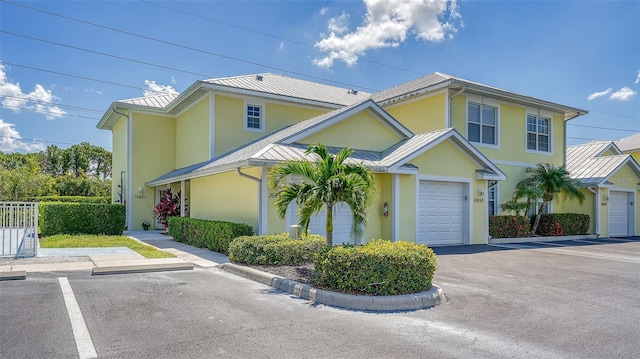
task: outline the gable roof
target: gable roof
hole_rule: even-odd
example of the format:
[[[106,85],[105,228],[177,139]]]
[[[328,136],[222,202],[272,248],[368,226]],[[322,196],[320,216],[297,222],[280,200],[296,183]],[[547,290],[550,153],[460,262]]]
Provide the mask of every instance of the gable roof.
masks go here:
[[[505,180],[506,175],[453,128],[415,135],[386,113],[381,107],[371,100],[340,109],[297,123],[208,161],[173,171],[146,183],[145,186],[157,186],[181,180],[200,177],[229,171],[243,167],[271,165],[287,160],[314,159],[305,153],[308,146],[294,142],[362,111],[370,111],[377,115],[377,118],[404,139],[385,151],[375,151],[355,149],[353,154],[347,161],[351,163],[361,163],[376,172],[417,173],[417,168],[407,162],[443,141],[450,139],[471,159],[482,168],[480,177],[484,179]],[[335,155],[341,148],[329,147],[329,152]]]
[[[524,105],[533,106],[565,114],[565,120],[569,120],[578,116],[583,115],[588,113],[588,111],[563,105],[491,86],[441,73],[436,72],[431,74],[379,92],[372,95],[372,99],[384,106],[391,103],[404,100],[418,95],[423,93],[435,91],[445,88],[450,88],[455,90],[484,95],[490,95],[493,97]]]
[[[585,144],[572,146],[567,147],[566,167],[570,174],[571,178],[578,179],[584,186],[597,186],[606,185],[606,181],[622,167],[629,164],[634,171],[640,176],[640,166],[630,155],[622,153],[612,141],[593,141]],[[602,155],[610,149],[617,155],[606,156]]]
[[[615,142],[619,149],[624,152],[631,152],[640,151],[640,132],[621,139]]]
[[[211,91],[267,98],[274,100],[287,101],[330,108],[337,108],[350,105],[364,101],[370,97],[369,93],[270,73],[262,73],[197,81],[179,95],[161,95],[121,100],[113,102],[96,126],[101,129],[110,129],[121,116],[117,110],[136,109],[173,115],[177,115],[207,94]]]

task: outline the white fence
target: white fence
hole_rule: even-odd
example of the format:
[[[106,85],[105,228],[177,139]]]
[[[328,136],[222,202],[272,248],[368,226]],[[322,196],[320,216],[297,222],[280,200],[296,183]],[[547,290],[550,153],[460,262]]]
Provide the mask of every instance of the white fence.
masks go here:
[[[0,248],[0,257],[7,257],[11,256],[18,257],[31,257],[37,255],[38,243],[38,203],[32,202],[0,202],[0,241],[2,245]]]

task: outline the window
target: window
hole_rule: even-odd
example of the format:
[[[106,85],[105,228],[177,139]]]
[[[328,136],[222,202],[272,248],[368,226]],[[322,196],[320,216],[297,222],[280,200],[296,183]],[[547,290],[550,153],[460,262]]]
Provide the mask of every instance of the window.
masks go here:
[[[468,127],[467,132],[469,141],[477,143],[493,145],[497,145],[497,108],[489,106],[473,103],[468,103]]]
[[[259,131],[263,130],[262,125],[262,106],[247,104],[246,109],[246,124],[245,129],[248,130]]]
[[[497,188],[497,184],[494,185],[488,188],[487,194],[488,208],[488,214],[489,216],[493,216],[498,214]]]
[[[539,200],[535,200],[531,201],[531,206],[529,209],[528,213],[529,217],[537,215],[539,208],[542,203],[542,199],[537,199]],[[547,214],[551,213],[551,207],[552,203],[548,203],[543,212],[543,214]]]
[[[533,115],[527,115],[527,150],[546,152],[550,152],[550,120],[551,119]]]

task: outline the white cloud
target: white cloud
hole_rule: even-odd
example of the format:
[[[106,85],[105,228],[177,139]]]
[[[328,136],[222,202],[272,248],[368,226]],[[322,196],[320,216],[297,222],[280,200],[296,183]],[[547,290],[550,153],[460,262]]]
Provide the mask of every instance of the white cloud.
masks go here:
[[[435,42],[451,39],[457,30],[455,22],[462,23],[456,0],[364,0],[367,10],[363,23],[354,31],[343,35],[340,31],[345,30],[347,14],[343,14],[338,17],[330,19],[328,25],[329,35],[323,35],[323,39],[314,46],[327,54],[313,60],[315,65],[328,68],[332,67],[335,61],[343,61],[349,66],[355,65],[359,57],[364,55],[370,49],[397,47],[406,40],[409,35],[421,40]]]
[[[325,15],[329,10],[329,8],[328,7],[324,7],[322,8],[321,8],[319,12],[321,16],[322,15]]]
[[[177,83],[175,77],[173,76],[171,76],[170,80],[171,78],[171,83],[175,85]]]
[[[46,147],[44,143],[36,141],[31,143],[23,140],[21,135],[15,128],[15,124],[3,122],[5,121],[0,118],[0,151],[7,152],[37,152],[45,149]]]
[[[607,90],[590,94],[587,98],[588,101],[591,101],[597,98],[611,94],[612,88],[608,88]]]
[[[84,90],[86,91],[84,92],[90,93],[94,93],[100,95],[101,95],[104,93],[99,90],[96,90],[92,88],[88,88]]]
[[[143,91],[144,97],[152,96],[156,96],[166,94],[174,94],[176,95],[180,93],[170,85],[161,85],[152,80],[145,80],[146,87]]]
[[[619,90],[613,93],[609,98],[609,99],[613,100],[626,101],[636,94],[637,93],[630,88],[625,86],[626,87],[623,87]]]
[[[332,33],[338,34],[342,34],[348,31],[348,23],[349,15],[344,12],[342,14],[336,17],[331,18],[328,23],[328,30]]]
[[[634,83],[636,84],[640,84],[640,70],[637,70],[637,76]]]
[[[32,110],[44,114],[47,120],[52,120],[61,117],[67,113],[59,107],[52,103],[60,99],[53,95],[51,90],[46,90],[42,85],[38,84],[34,85],[34,90],[28,93],[23,92],[19,83],[13,83],[8,80],[5,70],[5,66],[0,63],[0,96],[4,97],[1,102],[1,106],[18,114],[22,109]]]
[[[284,42],[281,42],[278,47],[278,50],[281,51],[283,50],[285,45]]]

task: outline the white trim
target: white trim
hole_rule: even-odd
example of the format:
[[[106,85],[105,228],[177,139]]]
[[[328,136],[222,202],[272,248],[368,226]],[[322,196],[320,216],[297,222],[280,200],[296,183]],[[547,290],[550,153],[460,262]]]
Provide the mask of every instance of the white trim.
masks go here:
[[[528,108],[526,108],[525,114],[525,118],[524,145],[525,153],[540,155],[552,156],[554,155],[553,136],[553,126],[554,122],[553,113],[543,110]],[[536,127],[538,119],[547,119],[549,122],[548,126],[549,152],[536,150],[532,150],[528,148],[528,117],[529,115],[536,117]],[[536,138],[536,140],[536,146],[538,143]]]
[[[185,180],[181,180],[180,183],[180,217],[185,217]]]
[[[269,169],[265,167],[261,167],[261,178],[259,194],[259,207],[260,205],[259,213],[260,217],[259,224],[259,234],[262,235],[268,233],[268,199],[267,197],[269,192],[268,183],[268,175]]]
[[[493,163],[497,165],[504,165],[509,166],[524,167],[528,168],[530,167],[532,168],[536,166],[536,163],[518,162],[512,161],[496,160],[492,160]]]
[[[489,230],[489,210],[488,212],[489,202],[488,198],[489,190],[489,181],[484,181],[484,191],[486,200],[485,202],[485,206],[484,211],[485,209],[484,222],[485,230],[484,232],[485,244],[489,244],[488,243],[490,239]],[[497,185],[497,182],[493,187],[494,189]],[[496,214],[498,213],[493,213]]]
[[[132,192],[133,184],[133,148],[132,150],[133,142],[133,111],[129,111],[127,119],[127,155],[126,178],[126,191],[125,196],[126,206],[126,224],[128,229],[131,230],[132,228],[133,206],[133,196]]]
[[[466,139],[475,146],[479,147],[483,147],[496,149],[500,149],[500,125],[501,113],[500,102],[496,100],[482,96],[478,96],[473,94],[466,94],[465,119],[465,127]],[[495,144],[490,144],[472,141],[469,138],[469,132],[468,128],[469,122],[469,104],[472,103],[481,106],[480,113],[482,113],[482,106],[492,107],[495,108],[496,113],[495,124]],[[482,134],[482,123],[480,123],[480,134]]]
[[[462,200],[467,202],[465,206],[463,203],[463,233],[462,244],[472,244],[473,213],[472,206],[473,202],[471,193],[473,180],[474,179],[462,177],[439,176],[429,175],[417,175],[416,178],[415,198],[416,198],[415,226],[416,242],[419,231],[419,200],[420,182],[423,181],[450,182],[463,183],[463,191],[465,198]]]
[[[404,100],[400,102],[394,102],[393,104],[385,105],[384,108],[387,109],[392,109],[399,106],[403,106],[409,104],[429,98],[442,94],[445,94],[445,98],[447,98],[447,92],[448,88],[443,88],[445,89],[439,89],[433,92],[431,92],[424,94],[424,93],[406,100]],[[385,102],[387,101],[382,101]]]
[[[209,159],[213,159],[215,156],[215,127],[216,123],[215,118],[215,95],[211,92],[209,92],[210,107],[209,109],[210,113],[209,124],[210,128],[209,139]]]
[[[399,231],[400,229],[399,221],[400,217],[400,185],[399,174],[391,174],[392,183],[392,208],[391,219],[392,223],[391,228],[392,228],[391,239],[394,243],[400,239]]]
[[[265,133],[266,115],[266,104],[263,99],[249,98],[245,98],[243,108],[243,114],[242,118],[244,131],[249,132]],[[247,115],[248,117],[247,110],[248,106],[252,106],[260,108],[260,128],[252,128],[247,126]]]
[[[449,92],[450,92],[449,88],[445,88],[445,100],[444,107],[445,109],[444,128],[450,128],[452,127],[451,116],[451,107],[450,103],[451,101]]]

